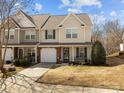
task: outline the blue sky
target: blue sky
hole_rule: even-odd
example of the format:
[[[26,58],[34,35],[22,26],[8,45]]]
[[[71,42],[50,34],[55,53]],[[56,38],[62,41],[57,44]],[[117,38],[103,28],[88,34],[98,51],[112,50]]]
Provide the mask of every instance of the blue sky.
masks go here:
[[[34,9],[35,10],[39,12],[37,13],[49,13],[53,15],[59,15],[71,13],[88,13],[93,19],[94,17],[98,19],[98,22],[104,21],[109,19],[113,20],[111,19],[116,19],[120,20],[124,19],[124,0],[35,0],[34,7],[33,5]],[[121,22],[124,24],[124,23],[122,20]]]

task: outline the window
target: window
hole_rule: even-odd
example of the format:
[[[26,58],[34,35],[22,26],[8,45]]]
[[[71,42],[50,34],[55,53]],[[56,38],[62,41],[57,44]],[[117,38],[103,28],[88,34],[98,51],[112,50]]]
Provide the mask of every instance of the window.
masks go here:
[[[66,38],[77,38],[77,29],[66,29]]]
[[[47,39],[53,39],[53,31],[48,31],[47,35]]]
[[[5,35],[5,39],[9,39],[8,35]]]
[[[13,40],[15,37],[15,30],[11,29],[9,31],[9,37],[8,34],[8,30],[5,30],[5,38],[11,40]]]
[[[71,30],[69,29],[67,29],[66,36],[66,38],[71,38]]]
[[[82,58],[83,59],[85,55],[83,54],[85,54],[84,51],[85,53],[84,48],[76,48],[76,57],[78,58]]]
[[[48,39],[55,39],[55,30],[50,30],[52,31],[45,30],[45,38]]]
[[[31,39],[35,39],[35,35],[31,35]]]
[[[14,35],[10,35],[10,39],[14,39]]]
[[[25,35],[26,39],[30,39],[30,35],[26,35],[26,37]]]
[[[36,37],[36,31],[25,31],[25,39],[28,40],[34,40]]]
[[[35,62],[35,49],[33,48],[25,48],[24,52],[25,54],[24,55],[30,58],[30,62]]]

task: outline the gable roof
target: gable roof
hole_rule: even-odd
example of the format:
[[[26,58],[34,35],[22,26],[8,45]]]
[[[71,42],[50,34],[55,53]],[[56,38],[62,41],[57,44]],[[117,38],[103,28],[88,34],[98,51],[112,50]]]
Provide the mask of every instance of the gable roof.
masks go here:
[[[12,17],[15,22],[15,23],[19,25],[19,27],[25,28],[29,27],[30,28],[36,28],[34,27],[41,28],[43,26],[50,16],[50,14],[42,14],[38,15],[40,14],[36,15],[32,15],[30,16],[25,13],[24,12],[20,10],[21,11],[19,11],[13,16]]]
[[[72,15],[74,17],[82,24],[87,25],[81,20],[80,19],[77,15],[73,14],[68,14],[64,19],[63,21],[62,19],[62,21],[58,26],[62,25],[68,18],[69,17]]]
[[[90,18],[87,14],[83,13],[85,14],[77,14],[77,15],[81,21],[83,21],[86,25],[91,26],[92,26],[92,23]]]
[[[38,15],[32,15],[31,17],[33,20],[35,24],[38,28],[41,28],[45,23],[50,16],[50,14],[42,14]]]
[[[51,16],[44,26],[43,27],[42,29],[56,29],[59,25],[60,24],[69,16],[67,15],[59,15],[55,16]],[[88,15],[86,14],[75,14],[77,15],[74,14],[77,18],[79,21],[87,25],[88,26],[92,26],[92,24],[90,19]],[[78,19],[78,18],[79,18],[80,19]]]
[[[50,16],[50,18],[49,19],[43,27],[42,29],[55,29],[58,25],[66,16],[67,15],[63,15],[59,16]]]
[[[25,13],[24,12],[20,10],[19,12],[18,12],[13,16],[12,17],[15,22],[15,23],[19,25],[19,27],[25,28],[30,27],[28,28],[33,28],[37,27],[35,28],[50,29],[55,29],[68,18],[68,16],[72,15],[70,14],[68,15],[56,15],[44,14],[32,15],[30,16]],[[87,14],[72,14],[73,15],[74,15],[75,18],[82,23],[83,23],[88,26],[92,26],[91,20],[90,19],[88,15]]]
[[[12,15],[12,17],[17,24],[21,27],[25,27],[23,28],[28,27],[36,27],[32,19],[32,18],[22,11],[17,12],[13,17]]]

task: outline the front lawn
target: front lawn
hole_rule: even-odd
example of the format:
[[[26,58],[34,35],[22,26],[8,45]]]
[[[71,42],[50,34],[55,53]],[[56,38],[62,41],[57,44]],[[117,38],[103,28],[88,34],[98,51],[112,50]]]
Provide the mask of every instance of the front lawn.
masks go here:
[[[121,64],[122,65],[117,64],[118,58],[114,57],[116,58],[111,58],[107,59],[108,64],[110,61],[111,66],[60,66],[59,68],[59,66],[55,68],[53,67],[55,69],[51,69],[41,77],[38,81],[39,82],[55,84],[72,85],[84,86],[93,87],[109,88],[118,89],[124,89],[124,65],[121,63],[124,63],[124,61],[123,59],[119,59],[119,60]],[[112,66],[112,64],[116,65],[118,66]]]

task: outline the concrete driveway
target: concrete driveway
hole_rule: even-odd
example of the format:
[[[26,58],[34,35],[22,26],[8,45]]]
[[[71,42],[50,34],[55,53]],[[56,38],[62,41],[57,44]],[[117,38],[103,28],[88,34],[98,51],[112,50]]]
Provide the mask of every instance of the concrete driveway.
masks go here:
[[[10,78],[4,79],[3,78],[0,82],[1,86],[0,89],[0,93],[124,93],[123,91],[108,89],[91,88],[87,87],[82,87],[72,86],[56,85],[44,84],[35,82],[38,78],[42,76],[43,74],[49,70],[52,65],[53,64],[42,64],[40,63],[36,65],[26,69],[22,71],[16,75]]]

